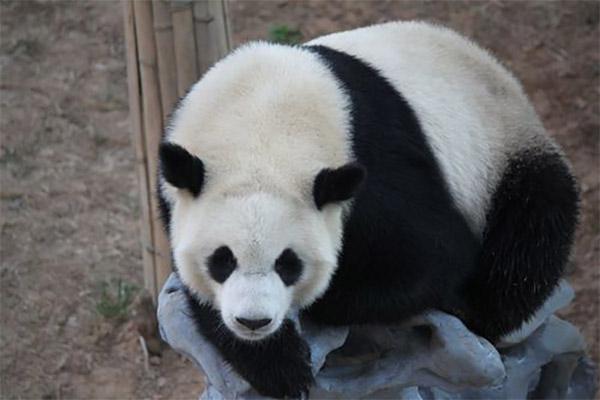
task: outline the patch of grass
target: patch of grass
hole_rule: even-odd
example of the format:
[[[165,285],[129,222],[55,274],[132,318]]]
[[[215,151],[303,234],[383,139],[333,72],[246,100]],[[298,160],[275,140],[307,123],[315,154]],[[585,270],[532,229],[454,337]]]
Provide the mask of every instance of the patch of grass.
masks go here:
[[[42,45],[40,41],[34,38],[32,39],[20,39],[15,41],[12,46],[8,49],[7,53],[13,56],[25,55],[25,56],[33,58],[41,54],[42,50]]]
[[[36,168],[34,164],[32,164],[32,148],[22,148],[23,149],[17,150],[9,148],[4,148],[2,152],[0,149],[0,165],[10,174],[16,178],[20,179],[28,177]]]
[[[94,134],[93,133],[92,138],[96,147],[100,147],[105,145],[108,143],[108,139],[104,136],[98,134]]]
[[[112,319],[125,317],[133,300],[134,296],[138,289],[135,285],[130,284],[119,279],[114,279],[107,282],[101,282],[100,289],[99,299],[96,303],[96,311],[103,317]]]
[[[303,36],[300,30],[296,28],[293,28],[287,25],[283,24],[277,25],[271,27],[269,31],[269,40],[276,43],[287,44],[298,44],[302,41]]]
[[[4,164],[3,165],[11,163],[13,164],[17,164],[23,161],[23,159],[21,155],[15,150],[11,148],[4,148],[4,150],[0,155],[0,164]]]

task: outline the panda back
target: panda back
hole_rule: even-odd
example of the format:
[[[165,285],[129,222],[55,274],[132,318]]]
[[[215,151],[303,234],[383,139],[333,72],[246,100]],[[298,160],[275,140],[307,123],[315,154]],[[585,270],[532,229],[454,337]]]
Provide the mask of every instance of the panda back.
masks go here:
[[[308,46],[330,69],[350,101],[351,128],[350,134],[354,159],[366,168],[367,175],[361,189],[355,196],[344,220],[343,244],[338,259],[338,269],[332,284],[325,295],[313,309],[313,317],[325,321],[366,323],[374,318],[380,322],[392,322],[418,313],[427,308],[451,309],[455,307],[455,294],[476,267],[480,244],[465,217],[455,205],[441,170],[413,109],[403,96],[376,70],[356,57],[324,46]],[[348,288],[385,287],[404,296],[403,305],[412,305],[401,310],[383,305],[371,308],[379,315],[373,316],[369,312],[354,316],[351,310],[366,309],[360,305],[345,301],[343,308],[331,313],[330,305],[338,298],[347,298]],[[367,295],[370,301],[386,303],[388,296],[375,289],[381,296],[375,297]]]
[[[517,80],[487,52],[451,30],[421,22],[396,22],[328,35],[311,41],[308,45],[321,45],[353,56],[373,67],[408,103],[414,112],[428,145],[437,161],[453,199],[474,232],[481,234],[485,226],[485,218],[495,189],[498,185],[506,163],[510,156],[529,148],[544,149],[552,145],[531,105]]]

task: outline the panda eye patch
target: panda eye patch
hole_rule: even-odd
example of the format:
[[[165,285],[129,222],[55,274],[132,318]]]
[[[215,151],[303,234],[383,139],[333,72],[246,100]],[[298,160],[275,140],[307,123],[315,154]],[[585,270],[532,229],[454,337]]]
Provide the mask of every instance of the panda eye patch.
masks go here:
[[[294,251],[288,248],[289,249],[284,250],[278,258],[275,263],[275,270],[279,275],[283,282],[286,286],[290,286],[297,282],[299,278],[302,271],[303,266],[302,262]]]
[[[218,283],[224,283],[236,268],[237,264],[237,260],[231,250],[226,246],[222,246],[217,248],[212,255],[208,257],[207,263],[210,276]]]

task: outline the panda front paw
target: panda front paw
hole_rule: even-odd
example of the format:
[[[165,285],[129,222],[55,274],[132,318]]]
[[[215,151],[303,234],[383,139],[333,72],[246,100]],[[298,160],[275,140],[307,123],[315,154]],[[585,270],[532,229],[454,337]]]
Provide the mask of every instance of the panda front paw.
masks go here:
[[[237,370],[251,385],[260,395],[277,398],[307,398],[311,385],[315,382],[312,372],[310,348],[307,343],[300,337],[291,320],[286,320],[279,331],[262,343],[251,346],[251,354],[247,354],[242,358],[249,363],[242,363],[237,365]]]
[[[262,371],[260,379],[254,380],[251,384],[258,393],[264,396],[276,398],[304,399],[308,398],[310,388],[314,382],[310,360],[310,352],[305,343],[306,349],[301,350],[302,354],[308,352],[308,356],[301,359],[297,359],[289,358],[285,363],[279,362],[272,365],[271,368]],[[288,356],[292,355],[288,353]]]
[[[225,361],[261,395],[278,398],[306,398],[314,379],[312,373],[310,347],[300,336],[291,320],[284,320],[279,330],[263,340],[256,342],[245,341],[238,338],[231,332],[223,328],[219,313],[212,307],[199,303],[189,296],[189,305],[200,333],[206,337],[221,353]]]

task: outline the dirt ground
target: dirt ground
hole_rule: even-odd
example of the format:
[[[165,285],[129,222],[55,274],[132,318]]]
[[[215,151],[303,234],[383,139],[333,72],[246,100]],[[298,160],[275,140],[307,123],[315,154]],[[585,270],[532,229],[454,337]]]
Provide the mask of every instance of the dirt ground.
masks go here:
[[[139,295],[122,318],[106,318],[98,310],[102,300],[102,282],[118,280],[142,287],[141,253],[138,237],[138,198],[133,149],[130,140],[121,6],[118,2],[100,1],[57,2],[1,1],[0,6],[0,201],[1,229],[0,270],[0,398],[121,398],[196,398],[203,383],[191,364],[170,350],[152,347],[147,369],[138,336],[153,340],[146,332],[150,313]],[[600,93],[599,2],[511,2],[313,1],[231,1],[229,5],[235,45],[251,39],[267,39],[270,26],[285,24],[300,30],[306,39],[328,32],[396,19],[430,19],[457,29],[491,50],[520,77],[550,133],[563,146],[580,181],[584,201],[571,280],[578,298],[562,315],[583,330],[595,360],[599,361],[599,274],[600,238],[599,185]]]

